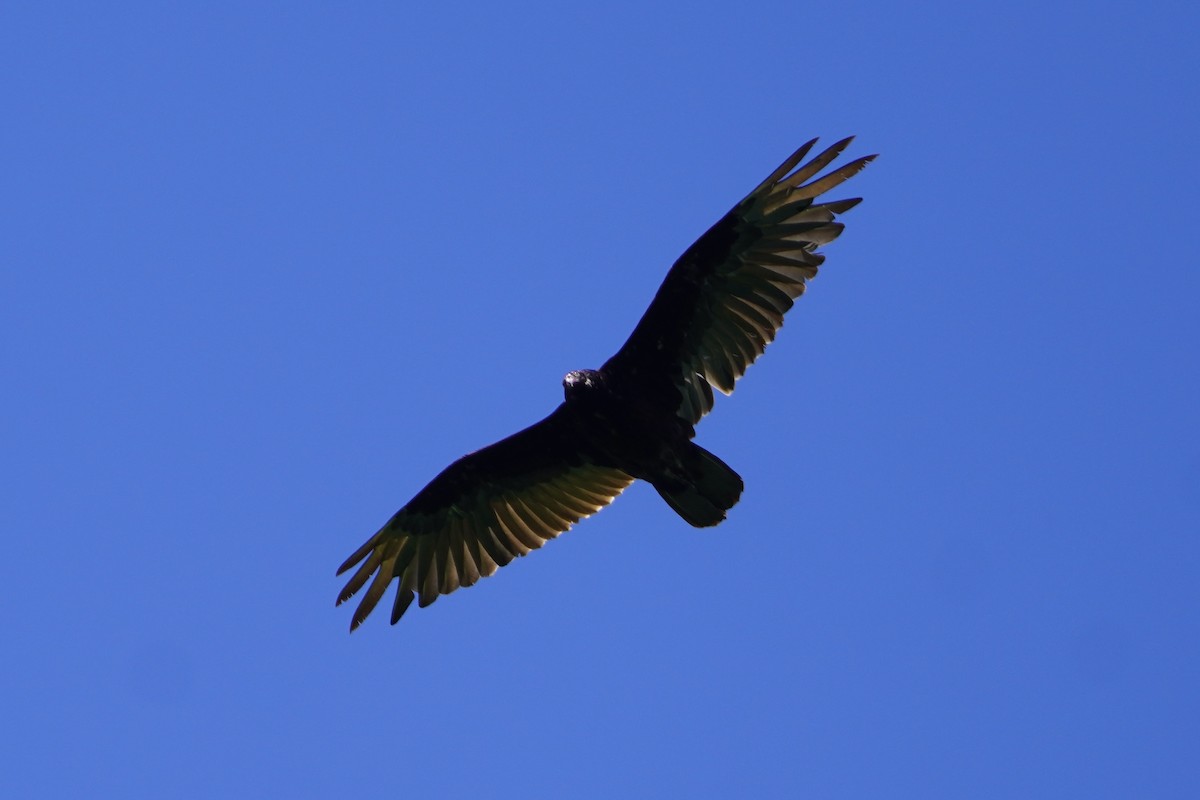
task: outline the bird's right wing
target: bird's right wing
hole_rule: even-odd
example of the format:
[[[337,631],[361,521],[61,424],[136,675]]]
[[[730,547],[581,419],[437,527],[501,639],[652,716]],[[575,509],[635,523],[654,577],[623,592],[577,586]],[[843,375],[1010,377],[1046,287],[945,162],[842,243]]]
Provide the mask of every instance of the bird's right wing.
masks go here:
[[[844,227],[835,217],[856,205],[859,199],[817,202],[818,197],[862,170],[875,156],[862,157],[817,177],[852,141],[845,138],[799,167],[815,143],[815,138],[798,150],[702,236],[674,263],[652,302],[626,343],[604,366],[602,371],[621,378],[625,385],[638,386],[649,398],[693,424],[713,407],[712,386],[726,394],[775,337],[793,303],[825,259],[816,249],[838,237]]]
[[[634,480],[626,472],[595,463],[582,452],[568,412],[562,405],[548,417],[518,433],[456,461],[435,478],[339,567],[339,575],[362,562],[336,600],[340,605],[372,581],[352,618],[351,630],[359,626],[378,603],[394,578],[400,581],[390,620],[395,625],[417,595],[422,608],[462,586],[470,586],[519,556],[523,556],[611,502]]]

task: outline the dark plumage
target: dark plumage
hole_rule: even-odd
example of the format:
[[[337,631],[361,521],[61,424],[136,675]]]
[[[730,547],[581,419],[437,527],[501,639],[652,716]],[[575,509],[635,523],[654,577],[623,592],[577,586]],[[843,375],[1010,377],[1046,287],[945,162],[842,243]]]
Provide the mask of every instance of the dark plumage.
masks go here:
[[[815,249],[837,238],[844,226],[834,218],[859,203],[860,198],[815,204],[815,198],[859,172],[874,156],[858,159],[814,180],[852,141],[845,138],[797,169],[816,141],[806,143],[692,245],[673,265],[652,303],[623,347],[598,370],[570,371],[563,380],[565,401],[545,419],[499,442],[461,458],[437,476],[338,568],[339,575],[362,562],[338,597],[339,605],[371,582],[352,619],[351,631],[371,613],[394,578],[400,580],[390,619],[394,625],[418,596],[421,608],[532,551],[606,505],[636,479],[647,480],[682,518],[697,528],[719,524],[739,498],[744,484],[736,472],[692,441],[695,425],[713,406],[712,386],[727,394],[775,336],[787,312],[824,259]]]

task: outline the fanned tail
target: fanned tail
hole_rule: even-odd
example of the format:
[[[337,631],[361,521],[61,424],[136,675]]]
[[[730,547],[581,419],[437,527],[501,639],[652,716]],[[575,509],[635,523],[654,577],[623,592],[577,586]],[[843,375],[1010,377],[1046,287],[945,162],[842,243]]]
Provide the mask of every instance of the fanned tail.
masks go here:
[[[653,481],[653,485],[660,495],[685,521],[696,527],[708,527],[716,525],[726,518],[726,513],[739,499],[744,487],[742,479],[736,472],[717,457],[694,443],[689,442],[682,459],[687,479],[665,479]]]

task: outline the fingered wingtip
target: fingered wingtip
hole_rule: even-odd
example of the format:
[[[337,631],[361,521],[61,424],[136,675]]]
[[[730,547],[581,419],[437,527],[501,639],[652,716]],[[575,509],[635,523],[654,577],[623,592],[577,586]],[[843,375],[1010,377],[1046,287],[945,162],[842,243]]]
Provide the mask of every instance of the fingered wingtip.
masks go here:
[[[853,160],[840,169],[848,171],[851,175],[856,174],[865,168],[878,157],[878,154],[871,154]]]
[[[355,611],[352,617],[350,627],[349,629],[351,633],[360,627],[365,621],[372,609],[368,608],[364,609],[362,604],[361,604]]]

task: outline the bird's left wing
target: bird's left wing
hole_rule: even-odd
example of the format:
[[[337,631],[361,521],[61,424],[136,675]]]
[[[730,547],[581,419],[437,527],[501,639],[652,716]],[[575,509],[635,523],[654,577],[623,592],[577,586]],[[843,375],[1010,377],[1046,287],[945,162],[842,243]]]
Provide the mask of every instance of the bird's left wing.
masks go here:
[[[874,156],[856,159],[824,175],[817,177],[850,143],[850,138],[840,141],[798,168],[817,140],[806,143],[693,244],[673,265],[651,304],[625,344],[604,366],[602,370],[641,390],[654,402],[669,408],[694,425],[713,405],[711,386],[730,394],[736,381],[773,340],[791,306],[825,258],[816,249],[838,237],[844,227],[835,217],[856,205],[860,199],[818,202],[818,197],[860,171]]]
[[[339,567],[339,575],[362,562],[338,597],[339,605],[372,581],[352,618],[351,630],[359,626],[378,603],[394,578],[400,581],[390,620],[395,625],[417,595],[422,608],[460,587],[472,585],[519,556],[523,556],[614,500],[634,479],[622,471],[592,462],[580,449],[569,412],[562,405],[548,417],[518,433],[456,461],[434,479]]]

